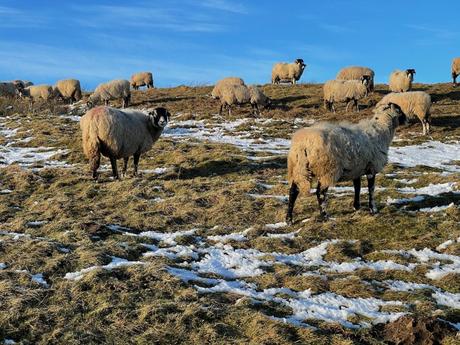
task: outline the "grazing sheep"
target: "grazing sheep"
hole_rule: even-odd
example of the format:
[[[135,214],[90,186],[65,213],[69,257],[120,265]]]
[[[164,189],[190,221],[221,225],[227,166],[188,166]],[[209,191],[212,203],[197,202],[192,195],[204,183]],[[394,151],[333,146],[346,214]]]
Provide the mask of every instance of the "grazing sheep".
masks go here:
[[[455,85],[457,85],[456,79],[460,74],[460,57],[458,57],[453,59],[451,67],[451,71],[453,83]]]
[[[393,71],[390,76],[389,83],[389,89],[393,92],[406,92],[411,90],[414,77],[416,73],[415,69],[406,69],[405,71],[397,70]]]
[[[139,111],[131,110],[121,110],[114,108],[104,106],[100,106],[88,111],[80,120],[80,126],[82,131],[83,147],[84,153],[89,160],[93,178],[97,180],[97,170],[100,164],[100,156],[101,154],[109,158],[111,163],[113,175],[117,180],[119,178],[116,159],[124,158],[122,174],[126,174],[128,161],[130,156],[134,156],[134,175],[137,174],[140,155],[150,150],[153,144],[157,141],[168,122],[171,114],[164,108],[157,108],[147,114]]]
[[[263,107],[268,108],[271,103],[270,99],[258,88],[256,86],[236,85],[228,85],[228,84],[220,89],[220,98],[221,104],[219,112],[219,115],[221,115],[224,106],[228,108],[228,114],[231,115],[231,105],[242,105],[250,103],[252,107],[254,115],[260,115],[260,111],[259,107]]]
[[[47,101],[56,97],[57,96],[52,86],[44,84],[40,85],[36,85],[30,86],[25,88],[19,92],[22,98],[23,97],[29,98],[33,101],[36,101],[42,99],[46,101]]]
[[[382,99],[377,105],[392,103],[397,104],[402,110],[408,118],[412,118],[417,117],[421,121],[424,135],[428,135],[430,131],[430,126],[431,120],[430,115],[431,99],[430,95],[425,92],[421,91],[409,91],[411,92],[397,93],[391,93],[386,95]]]
[[[125,80],[113,80],[108,82],[99,84],[96,88],[93,93],[88,100],[88,106],[92,107],[99,100],[104,102],[107,107],[109,104],[109,100],[117,99],[122,98],[122,107],[124,108],[128,106],[131,98],[130,85],[129,81]]]
[[[151,72],[138,72],[140,73],[133,74],[131,77],[131,85],[133,89],[138,90],[140,86],[145,86],[148,88],[154,88],[153,81],[153,76]]]
[[[294,86],[301,77],[306,65],[302,59],[297,59],[292,63],[277,63],[273,66],[272,71],[272,84],[279,84],[283,81],[290,81]]]
[[[18,90],[14,83],[10,82],[0,82],[0,97],[6,97],[10,98],[14,97],[18,94]]]
[[[228,111],[229,117],[231,114],[231,105],[241,105],[246,104],[251,102],[251,95],[249,89],[246,85],[236,85],[226,84],[220,90],[220,99],[221,103],[219,113],[220,116],[222,114],[222,110],[224,106],[228,107]]]
[[[77,79],[68,79],[66,80],[60,80],[56,82],[54,89],[56,94],[61,96],[64,100],[68,100],[72,103],[78,101],[82,98],[80,83]]]
[[[331,80],[326,82],[323,87],[324,99],[324,105],[327,110],[335,112],[334,102],[346,102],[346,110],[347,112],[350,101],[353,101],[357,111],[359,111],[358,100],[359,100],[367,96],[368,91],[367,86],[370,80],[370,76],[364,76],[359,80]]]
[[[34,83],[30,81],[24,81],[26,80],[22,81],[24,85],[24,87],[33,86],[34,84]]]
[[[219,80],[216,84],[211,93],[212,98],[217,99],[221,97],[222,90],[225,86],[226,85],[245,85],[244,80],[238,77],[226,77],[226,78]]]
[[[354,66],[350,66],[344,68],[339,71],[336,77],[337,80],[360,80],[363,76],[367,75],[370,76],[370,81],[368,85],[368,91],[371,92],[374,90],[374,78],[375,74],[373,70],[367,67]]]
[[[287,223],[292,223],[292,215],[295,202],[299,192],[309,194],[313,179],[317,180],[316,194],[321,216],[327,218],[326,208],[328,187],[335,185],[339,181],[353,180],[355,194],[353,206],[356,210],[360,208],[360,201],[359,197],[361,181],[361,176],[367,175],[369,194],[369,206],[371,214],[377,213],[374,198],[375,175],[382,170],[388,161],[388,150],[395,133],[396,127],[406,122],[406,116],[397,105],[391,103],[375,108],[373,117],[362,120],[358,124],[321,122],[308,128],[301,129],[293,135],[291,147],[288,156],[288,179],[290,187],[288,208],[286,218]]]
[[[257,115],[260,115],[260,111],[259,107],[263,107],[266,109],[270,107],[271,106],[271,102],[270,98],[266,96],[260,88],[254,85],[251,85],[247,88],[249,88],[250,96],[250,102],[254,110]]]

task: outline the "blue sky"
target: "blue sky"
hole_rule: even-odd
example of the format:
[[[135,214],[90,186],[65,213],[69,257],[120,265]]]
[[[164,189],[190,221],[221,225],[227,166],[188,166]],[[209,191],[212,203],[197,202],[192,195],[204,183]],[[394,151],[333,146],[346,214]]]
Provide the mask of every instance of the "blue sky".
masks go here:
[[[93,89],[99,82],[121,78],[128,79],[133,72],[147,70],[154,72],[155,86],[165,87],[183,84],[188,85],[213,84],[217,79],[231,75],[240,76],[248,83],[269,83],[272,63],[303,58],[307,65],[301,82],[323,82],[334,77],[340,68],[347,65],[365,65],[375,69],[377,82],[386,82],[390,72],[397,68],[416,68],[416,81],[427,82],[449,81],[451,58],[460,55],[460,28],[458,24],[460,1],[370,1],[263,1],[199,0],[129,1],[78,1],[0,0],[0,80],[25,79],[40,83],[53,83],[58,79],[72,77],[80,79],[85,89]]]

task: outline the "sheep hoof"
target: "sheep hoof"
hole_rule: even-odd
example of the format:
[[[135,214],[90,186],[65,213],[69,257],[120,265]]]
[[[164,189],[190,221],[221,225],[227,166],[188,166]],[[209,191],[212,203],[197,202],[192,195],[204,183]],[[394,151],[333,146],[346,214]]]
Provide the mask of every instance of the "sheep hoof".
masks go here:
[[[376,207],[372,207],[371,209],[370,207],[370,211],[369,209],[371,215],[375,215],[379,213]]]
[[[320,221],[321,221],[325,222],[329,220],[330,218],[329,214],[325,212],[321,212],[320,215]]]
[[[354,204],[353,207],[355,211],[359,211],[361,207],[360,207],[359,203],[358,205]]]
[[[289,225],[289,226],[293,224],[293,221],[292,216],[286,216],[285,222],[286,220],[287,225]]]

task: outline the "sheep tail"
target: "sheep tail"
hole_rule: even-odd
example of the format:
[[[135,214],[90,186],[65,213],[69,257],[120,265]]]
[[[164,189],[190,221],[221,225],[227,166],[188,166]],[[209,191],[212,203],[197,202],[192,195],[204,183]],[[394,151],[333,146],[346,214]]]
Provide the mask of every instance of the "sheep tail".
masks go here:
[[[85,128],[87,129],[83,132],[83,149],[84,153],[89,160],[93,159],[99,156],[100,154],[100,142],[99,138],[97,134],[97,129],[94,125],[94,124],[90,122],[89,124],[89,128]]]
[[[302,147],[296,146],[298,147],[291,147],[288,157],[288,177],[289,185],[293,185],[291,184],[294,183],[298,186],[300,193],[304,194],[308,194],[310,190],[311,186],[312,177],[312,173],[309,168],[309,163],[307,155],[307,151]]]

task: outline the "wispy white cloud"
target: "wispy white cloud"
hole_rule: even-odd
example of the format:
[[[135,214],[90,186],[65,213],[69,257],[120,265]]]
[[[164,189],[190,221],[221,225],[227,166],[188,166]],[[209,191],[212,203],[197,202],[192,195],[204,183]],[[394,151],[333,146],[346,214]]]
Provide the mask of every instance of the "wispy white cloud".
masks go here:
[[[196,11],[185,10],[179,6],[173,8],[169,7],[150,6],[146,5],[132,6],[98,5],[93,5],[89,6],[72,6],[75,10],[89,15],[85,17],[78,16],[75,20],[80,25],[89,27],[100,28],[108,27],[113,28],[133,27],[156,28],[181,32],[216,32],[224,30],[224,26],[216,21],[213,17],[207,15]]]
[[[44,17],[40,17],[34,14],[28,13],[12,7],[0,6],[0,28],[19,28],[42,27],[48,20]]]
[[[206,7],[218,10],[241,14],[247,14],[249,13],[247,7],[240,3],[234,2],[236,1],[218,0],[202,0],[199,5]]]

